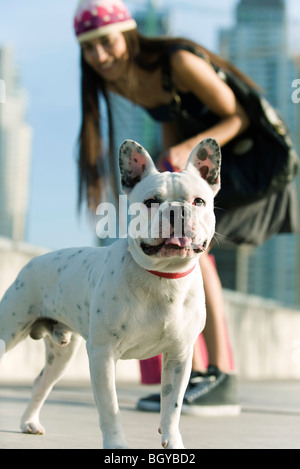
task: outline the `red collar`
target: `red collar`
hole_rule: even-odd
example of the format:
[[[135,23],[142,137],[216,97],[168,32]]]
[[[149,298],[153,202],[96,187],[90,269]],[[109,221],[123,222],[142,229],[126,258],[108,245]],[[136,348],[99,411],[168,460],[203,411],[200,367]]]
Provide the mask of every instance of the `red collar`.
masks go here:
[[[185,272],[175,273],[167,273],[155,271],[146,270],[148,272],[154,275],[162,278],[173,279],[179,279],[187,276],[191,273],[192,273],[196,265],[195,264],[192,268]]]

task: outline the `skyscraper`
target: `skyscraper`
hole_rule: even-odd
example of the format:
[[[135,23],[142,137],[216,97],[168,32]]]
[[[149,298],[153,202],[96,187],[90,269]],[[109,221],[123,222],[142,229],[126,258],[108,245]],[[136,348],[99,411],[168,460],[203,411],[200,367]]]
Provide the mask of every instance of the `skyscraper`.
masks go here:
[[[284,0],[240,0],[236,9],[236,23],[231,29],[220,31],[220,54],[233,63],[263,88],[264,94],[274,107],[278,109],[287,123],[296,143],[298,139],[299,123],[299,115],[298,110],[291,99],[291,84],[297,73],[295,62],[288,54],[286,5]],[[240,248],[231,255],[231,279],[233,264],[235,271],[235,285],[227,285],[231,287],[237,287],[244,292],[272,298],[292,306],[298,302],[296,280],[298,271],[297,264],[297,235],[280,235],[274,237],[260,248],[251,251]],[[226,277],[226,265],[222,264],[224,268],[222,276]],[[223,257],[221,253],[216,256]]]
[[[32,134],[31,129],[26,122],[26,117],[27,99],[25,91],[21,87],[16,66],[13,60],[13,54],[10,48],[6,47],[0,49],[0,77],[5,86],[5,97],[0,104],[0,236],[4,236],[12,239],[16,241],[23,241],[25,237],[29,186],[29,180],[31,149],[31,140]]]
[[[240,0],[236,10],[236,24],[231,29],[220,32],[220,54],[228,59],[259,84],[268,100],[278,109],[288,123],[292,133],[297,139],[297,110],[291,101],[291,83],[297,75],[295,61],[288,54],[288,38],[286,10],[285,0]]]

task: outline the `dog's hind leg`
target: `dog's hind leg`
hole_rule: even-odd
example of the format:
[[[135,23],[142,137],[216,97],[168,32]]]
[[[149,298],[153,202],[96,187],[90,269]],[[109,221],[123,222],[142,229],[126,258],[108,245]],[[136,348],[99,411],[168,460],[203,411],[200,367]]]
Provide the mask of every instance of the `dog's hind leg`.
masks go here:
[[[25,339],[30,332],[32,326],[35,321],[42,306],[37,292],[35,292],[32,280],[25,274],[29,267],[25,268],[21,272],[13,284],[8,288],[0,302],[0,359],[8,352],[14,348],[17,344]]]
[[[32,396],[27,408],[22,417],[21,422],[21,429],[23,433],[42,434],[46,431],[40,423],[39,418],[40,412],[47,397],[50,393],[54,385],[62,376],[79,346],[81,341],[81,337],[73,333],[69,344],[64,346],[59,345],[53,341],[49,336],[45,337],[46,351],[46,365],[40,374],[36,379],[33,387]]]

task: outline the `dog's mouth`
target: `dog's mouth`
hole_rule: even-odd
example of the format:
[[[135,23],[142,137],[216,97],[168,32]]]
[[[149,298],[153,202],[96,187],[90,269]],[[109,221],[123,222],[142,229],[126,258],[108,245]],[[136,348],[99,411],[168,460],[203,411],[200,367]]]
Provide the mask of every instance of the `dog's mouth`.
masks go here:
[[[146,255],[151,256],[156,255],[160,257],[170,257],[174,256],[185,257],[191,257],[196,254],[200,254],[200,253],[205,251],[207,247],[207,239],[201,245],[194,244],[191,238],[185,236],[181,238],[170,238],[163,240],[163,242],[157,245],[152,245],[144,243],[141,243],[141,248]]]

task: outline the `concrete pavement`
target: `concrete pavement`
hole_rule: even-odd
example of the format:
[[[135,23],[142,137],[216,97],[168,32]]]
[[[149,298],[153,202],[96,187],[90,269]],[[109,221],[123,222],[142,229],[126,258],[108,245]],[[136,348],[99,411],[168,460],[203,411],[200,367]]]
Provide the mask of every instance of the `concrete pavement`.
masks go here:
[[[239,389],[242,412],[239,417],[197,417],[182,415],[181,420],[181,432],[187,449],[300,449],[300,381],[280,382],[257,382],[240,382]],[[73,384],[61,382],[53,390],[44,407],[41,420],[47,431],[44,436],[23,435],[19,430],[19,421],[30,395],[30,386],[8,385],[0,386],[0,449],[98,449],[101,445],[101,436],[98,424],[98,418],[90,385]],[[135,410],[135,405],[138,398],[158,390],[159,386],[143,386],[133,383],[119,383],[118,392],[124,429],[130,447],[138,449],[160,449],[160,436],[157,432],[160,417],[155,413],[146,413]]]

